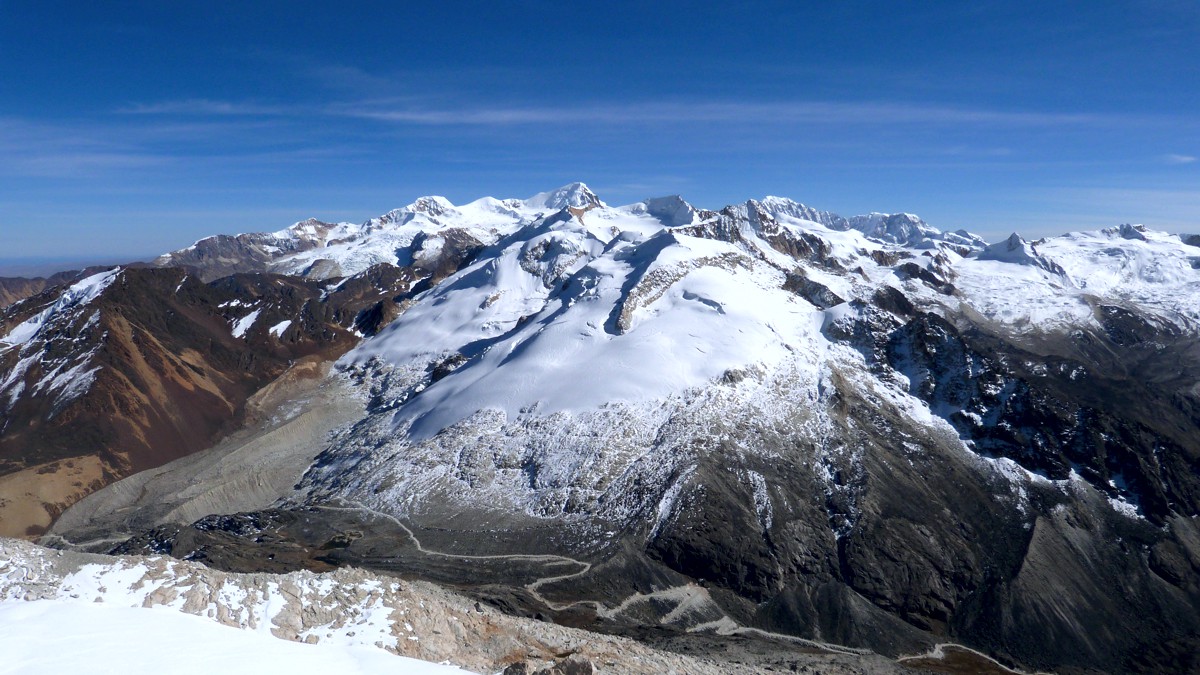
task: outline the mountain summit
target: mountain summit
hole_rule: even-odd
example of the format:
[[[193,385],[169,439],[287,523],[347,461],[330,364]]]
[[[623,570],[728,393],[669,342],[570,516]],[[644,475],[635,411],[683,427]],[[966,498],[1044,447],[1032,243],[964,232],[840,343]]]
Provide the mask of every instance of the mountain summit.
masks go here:
[[[556,211],[570,207],[581,208],[604,207],[603,203],[583,182],[574,182],[549,192],[542,192],[523,201],[526,206],[533,209],[545,209]]]

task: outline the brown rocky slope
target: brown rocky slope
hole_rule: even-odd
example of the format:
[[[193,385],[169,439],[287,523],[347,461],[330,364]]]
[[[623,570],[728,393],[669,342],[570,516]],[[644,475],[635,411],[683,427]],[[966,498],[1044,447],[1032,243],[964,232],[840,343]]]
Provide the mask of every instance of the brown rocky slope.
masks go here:
[[[374,270],[331,294],[320,284],[287,277],[247,274],[206,283],[180,269],[122,269],[95,298],[75,306],[63,305],[64,288],[54,288],[10,307],[0,319],[0,332],[9,333],[40,320],[37,333],[21,344],[0,343],[0,535],[35,536],[42,533],[68,505],[113,481],[204,449],[241,423],[247,398],[297,365],[333,359],[357,343],[356,322],[362,314],[368,321],[409,284],[396,268],[386,271]]]

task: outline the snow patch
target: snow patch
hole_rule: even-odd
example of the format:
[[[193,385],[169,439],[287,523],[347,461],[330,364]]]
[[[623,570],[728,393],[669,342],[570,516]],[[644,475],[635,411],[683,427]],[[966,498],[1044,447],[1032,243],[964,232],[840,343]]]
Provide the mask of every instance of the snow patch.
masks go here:
[[[260,313],[262,309],[257,309],[249,314],[233,322],[231,331],[234,338],[242,338],[253,325]]]

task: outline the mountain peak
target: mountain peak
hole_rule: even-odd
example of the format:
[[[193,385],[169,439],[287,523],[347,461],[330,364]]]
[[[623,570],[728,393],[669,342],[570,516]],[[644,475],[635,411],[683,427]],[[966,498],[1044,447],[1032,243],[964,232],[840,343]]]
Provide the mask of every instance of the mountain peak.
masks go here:
[[[876,240],[902,245],[915,246],[928,245],[928,241],[942,239],[942,232],[936,228],[929,225],[915,214],[907,213],[899,213],[889,214],[874,212],[864,216],[855,216],[849,220],[851,227]]]
[[[454,209],[454,205],[447,199],[441,196],[424,196],[415,200],[412,204],[408,205],[405,209],[414,213],[423,213],[432,216],[442,215]]]
[[[574,182],[548,192],[542,192],[523,201],[528,208],[542,208],[557,211],[569,207],[583,208],[594,207],[605,207],[604,203],[583,182]]]
[[[1037,256],[1036,249],[1023,238],[1019,233],[1013,232],[1010,236],[985,248],[977,257],[981,260],[992,260],[1025,264],[1032,264]]]
[[[1140,224],[1131,224],[1125,223],[1116,228],[1116,233],[1122,238],[1128,240],[1135,240],[1146,241],[1145,233],[1146,227]]]
[[[674,227],[691,224],[694,220],[696,211],[692,205],[687,202],[679,195],[667,196],[647,199],[643,202],[647,213],[656,218],[668,227]]]
[[[1052,273],[1061,275],[1065,274],[1063,268],[1053,261],[1040,254],[1032,243],[1028,242],[1019,233],[1013,232],[1008,238],[986,247],[978,256],[978,260],[988,260],[1037,267]]]

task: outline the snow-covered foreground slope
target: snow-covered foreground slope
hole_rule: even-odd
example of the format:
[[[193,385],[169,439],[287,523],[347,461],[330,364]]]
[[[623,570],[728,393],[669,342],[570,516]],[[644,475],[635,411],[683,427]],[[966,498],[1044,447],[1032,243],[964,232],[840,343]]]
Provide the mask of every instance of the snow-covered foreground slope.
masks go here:
[[[387,672],[402,675],[436,675],[467,672],[458,668],[396,656],[375,648],[315,645],[284,641],[253,632],[224,627],[208,619],[169,610],[126,607],[95,603],[46,601],[26,603],[0,603],[0,623],[6,627],[0,638],[0,672],[15,675],[55,675],[64,673],[133,674],[165,672],[202,675],[218,672],[235,674],[290,673],[345,673],[349,675]]]
[[[378,672],[382,669],[414,673],[465,672],[395,655],[425,656],[446,651],[447,641],[432,632],[458,620],[426,606],[426,597],[396,581],[349,571],[325,576],[302,572],[284,576],[224,574],[168,558],[124,559],[93,556],[85,558],[0,538],[0,616],[6,628],[0,636],[3,651],[0,672],[47,673],[92,670],[94,665],[112,672],[151,672],[153,664],[170,664],[171,672],[321,672],[323,667],[349,668],[349,672]],[[423,638],[437,643],[432,648],[417,644]]]

